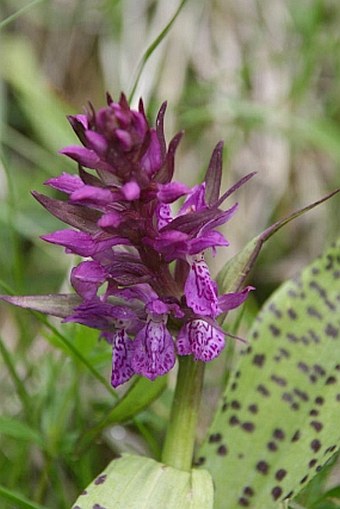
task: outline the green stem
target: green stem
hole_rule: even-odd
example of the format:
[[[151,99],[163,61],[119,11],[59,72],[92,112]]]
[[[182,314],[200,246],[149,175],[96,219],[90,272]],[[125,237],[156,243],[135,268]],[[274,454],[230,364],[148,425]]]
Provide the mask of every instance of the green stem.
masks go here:
[[[203,383],[204,371],[204,363],[200,361],[195,361],[191,356],[179,357],[179,368],[174,398],[173,400],[169,424],[162,455],[162,462],[175,468],[187,471],[191,470],[195,442],[197,421]]]

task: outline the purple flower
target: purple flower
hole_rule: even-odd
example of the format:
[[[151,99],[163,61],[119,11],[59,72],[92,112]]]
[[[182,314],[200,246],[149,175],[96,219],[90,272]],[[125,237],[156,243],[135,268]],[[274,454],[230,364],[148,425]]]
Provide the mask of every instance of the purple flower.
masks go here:
[[[80,300],[69,312],[62,315],[67,322],[76,322],[100,330],[102,336],[113,346],[111,384],[116,387],[138,374],[153,380],[169,371],[175,363],[176,355],[193,355],[196,360],[207,362],[218,356],[224,347],[225,335],[217,321],[219,315],[242,304],[253,287],[248,287],[240,292],[219,295],[216,282],[212,278],[203,254],[206,250],[229,246],[229,241],[216,229],[231,219],[237,210],[237,203],[226,209],[221,208],[225,200],[254,174],[247,175],[220,197],[222,166],[222,142],[216,146],[203,182],[190,189],[182,183],[173,181],[175,152],[182,134],[177,134],[167,147],[165,139],[163,123],[166,105],[162,105],[157,117],[155,127],[150,127],[141,100],[137,110],[131,110],[123,93],[117,103],[108,95],[107,106],[96,111],[91,104],[86,114],[70,116],[69,121],[81,143],[64,148],[61,152],[79,164],[79,175],[62,174],[47,181],[46,185],[66,194],[65,202],[34,193],[39,202],[55,216],[71,227],[42,236],[45,241],[63,246],[67,253],[74,253],[84,258],[71,272],[71,283]],[[176,215],[172,212],[172,205],[181,199],[182,203]]]

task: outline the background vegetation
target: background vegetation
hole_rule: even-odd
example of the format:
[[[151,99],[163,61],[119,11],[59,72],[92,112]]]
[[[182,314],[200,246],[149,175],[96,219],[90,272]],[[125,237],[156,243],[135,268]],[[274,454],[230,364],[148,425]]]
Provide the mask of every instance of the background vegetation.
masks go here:
[[[68,271],[75,260],[41,241],[38,236],[61,226],[32,199],[30,190],[44,191],[43,182],[50,176],[77,169],[56,151],[76,141],[64,115],[81,111],[89,99],[97,107],[103,106],[106,89],[117,99],[121,90],[131,93],[144,52],[155,42],[133,97],[134,105],[142,95],[152,120],[164,99],[169,100],[165,126],[169,137],[181,128],[187,131],[177,157],[178,178],[191,185],[199,180],[207,164],[214,145],[221,139],[225,140],[224,165],[226,186],[255,169],[259,174],[239,194],[240,210],[228,227],[227,236],[231,240],[230,255],[273,221],[340,186],[340,3],[336,0],[242,0],[186,0],[162,42],[156,40],[174,15],[179,4],[164,0],[0,0],[0,265],[1,293],[33,294],[55,292],[68,289]],[[58,509],[68,508],[76,496],[115,454],[123,450],[148,451],[158,456],[171,397],[172,384],[151,407],[123,426],[111,415],[111,425],[88,434],[109,412],[117,398],[108,386],[111,354],[105,344],[97,342],[97,333],[75,326],[64,326],[3,305],[0,310],[1,329],[0,346],[0,496],[5,497],[0,507],[10,508],[43,506]],[[265,249],[250,282],[257,287],[256,297],[247,307],[244,330],[261,303],[285,278],[293,275],[338,235],[340,199],[336,198],[286,228]],[[338,486],[337,469],[328,469],[299,501],[309,508],[335,507],[319,501],[324,486]],[[208,371],[207,402],[215,399],[218,383]],[[218,255],[212,262],[214,273],[226,261]],[[201,433],[205,430],[207,411],[203,411]]]

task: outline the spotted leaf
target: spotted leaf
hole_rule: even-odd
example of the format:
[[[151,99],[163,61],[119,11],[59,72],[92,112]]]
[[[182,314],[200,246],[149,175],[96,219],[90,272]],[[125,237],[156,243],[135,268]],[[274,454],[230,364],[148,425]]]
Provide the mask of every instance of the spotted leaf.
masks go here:
[[[152,509],[166,508],[171,509],[213,509],[213,490],[211,478],[207,471],[194,469],[190,472],[185,472],[157,462],[149,458],[125,454],[120,458],[113,461],[108,466],[83,492],[72,507],[72,509],[114,509],[118,508],[135,509],[147,508]]]
[[[340,238],[325,254],[304,270],[299,277],[282,285],[264,305],[248,335],[248,344],[241,353],[205,442],[199,452],[198,463],[208,469],[212,475],[216,489],[215,509],[224,509],[228,499],[228,509],[247,507],[253,509],[276,508],[282,500],[293,497],[311,480],[337,449],[340,442]]]

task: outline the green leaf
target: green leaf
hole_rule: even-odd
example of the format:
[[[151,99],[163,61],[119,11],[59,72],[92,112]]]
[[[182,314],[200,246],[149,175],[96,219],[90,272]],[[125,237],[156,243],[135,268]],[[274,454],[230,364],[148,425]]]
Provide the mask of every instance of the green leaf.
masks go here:
[[[32,502],[26,498],[22,495],[14,491],[8,489],[0,485],[0,498],[15,505],[11,506],[17,509],[47,509],[39,504]]]
[[[17,420],[13,418],[5,417],[0,417],[0,435],[4,435],[20,440],[26,440],[30,442],[34,442],[42,447],[43,445],[43,439],[41,435],[35,430],[26,424]]]
[[[338,193],[340,190],[339,188],[313,203],[305,207],[294,212],[288,216],[276,222],[259,235],[254,238],[222,268],[217,277],[218,283],[221,293],[237,291],[242,287],[244,282],[253,266],[265,242],[275,233],[291,221],[326,201]]]
[[[164,390],[167,384],[167,376],[163,376],[151,381],[142,377],[137,378],[123,397],[114,407],[106,419],[106,423],[112,423],[123,422],[128,420],[135,415],[139,413],[151,404]]]
[[[199,462],[211,472],[216,488],[216,509],[225,509],[227,497],[229,509],[249,506],[253,509],[274,508],[285,498],[295,496],[311,480],[338,448],[340,441],[340,393],[339,386],[340,364],[340,240],[302,272],[301,276],[282,285],[264,305],[248,335],[249,345],[243,352],[229,382],[219,409],[209,431],[208,438],[199,452]]]
[[[48,295],[24,296],[6,296],[0,295],[0,299],[11,304],[27,309],[38,311],[42,313],[63,318],[69,316],[77,305],[81,304],[81,300],[77,294],[50,294]]]
[[[158,509],[162,508],[171,509],[213,509],[213,487],[210,475],[204,470],[195,469],[190,472],[178,470],[148,458],[124,454],[121,458],[111,462],[104,472],[97,477],[86,489],[73,505],[71,509],[114,509],[118,508],[139,509]]]

